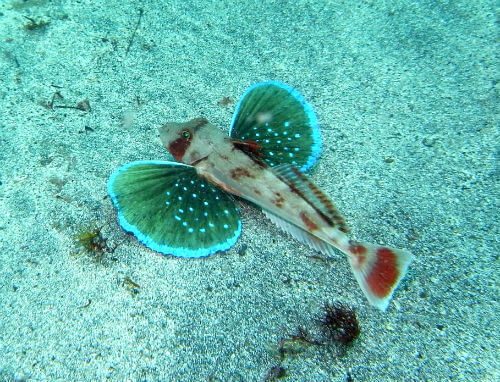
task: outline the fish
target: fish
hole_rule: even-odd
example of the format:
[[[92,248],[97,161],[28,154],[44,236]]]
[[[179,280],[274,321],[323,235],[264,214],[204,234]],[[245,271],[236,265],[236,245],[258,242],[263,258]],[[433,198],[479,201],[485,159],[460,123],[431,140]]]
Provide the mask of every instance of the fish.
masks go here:
[[[315,112],[300,93],[288,85],[277,81],[268,81],[255,84],[246,91],[236,106],[228,134],[204,118],[196,118],[186,122],[169,122],[158,128],[160,141],[176,161],[143,160],[125,164],[113,173],[108,180],[108,192],[118,212],[119,223],[124,230],[131,233],[148,248],[163,254],[191,258],[197,258],[228,250],[237,242],[242,230],[236,199],[243,199],[260,208],[270,220],[299,241],[326,255],[336,256],[338,250],[346,255],[354,276],[370,304],[382,311],[386,310],[396,288],[406,273],[412,257],[408,251],[351,239],[345,222],[332,201],[306,174],[319,158],[322,146],[319,125]]]

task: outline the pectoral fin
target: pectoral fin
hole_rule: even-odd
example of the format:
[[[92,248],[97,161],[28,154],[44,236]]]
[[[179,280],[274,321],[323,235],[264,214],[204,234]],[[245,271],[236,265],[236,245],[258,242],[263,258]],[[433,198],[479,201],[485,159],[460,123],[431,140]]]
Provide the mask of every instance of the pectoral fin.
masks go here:
[[[287,85],[276,81],[269,81],[256,84],[250,87],[242,97],[236,107],[230,130],[230,137],[235,139],[252,141],[259,145],[259,155],[270,167],[289,162],[304,171],[310,168],[318,158],[321,147],[321,138],[316,116],[313,110],[300,93]]]
[[[236,243],[241,231],[241,224],[237,207],[229,195],[204,179],[200,178],[193,167],[174,162],[139,161],[124,165],[112,174],[108,182],[108,191],[114,204],[117,209],[120,223],[124,230],[131,232],[146,246],[158,252],[183,257],[197,257],[206,256],[216,252],[226,250]]]

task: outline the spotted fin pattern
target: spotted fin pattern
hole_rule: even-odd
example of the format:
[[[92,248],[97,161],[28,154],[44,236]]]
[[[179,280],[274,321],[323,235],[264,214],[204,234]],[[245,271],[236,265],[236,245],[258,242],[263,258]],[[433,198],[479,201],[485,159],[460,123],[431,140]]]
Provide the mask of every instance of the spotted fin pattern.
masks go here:
[[[124,230],[132,233],[146,246],[161,253],[184,257],[197,257],[206,256],[216,252],[226,250],[235,244],[241,232],[241,224],[237,207],[229,195],[198,176],[195,169],[190,166],[174,162],[148,161],[138,161],[124,165],[112,174],[108,182],[108,191],[118,212],[120,223]]]
[[[231,125],[230,134],[231,138],[256,142],[260,147],[261,157],[270,167],[286,163],[293,164],[302,171],[309,169],[316,161],[319,156],[321,148],[320,132],[315,113],[299,92],[289,86],[279,82],[271,81],[256,84],[249,88],[237,104]]]

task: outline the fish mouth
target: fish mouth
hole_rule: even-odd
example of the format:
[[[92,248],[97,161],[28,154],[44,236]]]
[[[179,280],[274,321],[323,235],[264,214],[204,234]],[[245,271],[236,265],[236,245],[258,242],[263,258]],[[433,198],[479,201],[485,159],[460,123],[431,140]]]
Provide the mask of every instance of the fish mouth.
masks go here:
[[[167,135],[168,133],[168,125],[169,125],[168,123],[164,125],[157,128],[158,134],[159,132],[161,142],[166,146],[168,139]]]

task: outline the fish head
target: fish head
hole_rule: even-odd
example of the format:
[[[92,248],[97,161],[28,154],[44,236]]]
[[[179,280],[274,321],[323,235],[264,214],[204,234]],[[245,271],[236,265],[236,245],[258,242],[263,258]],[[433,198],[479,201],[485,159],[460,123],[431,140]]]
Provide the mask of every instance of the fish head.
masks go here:
[[[178,161],[185,164],[192,165],[208,156],[214,149],[218,143],[222,143],[225,137],[224,132],[208,122],[205,118],[196,118],[184,123],[178,123],[174,122],[165,124],[158,129],[162,143],[173,156]]]

